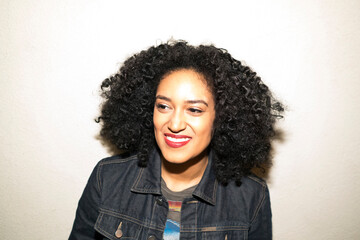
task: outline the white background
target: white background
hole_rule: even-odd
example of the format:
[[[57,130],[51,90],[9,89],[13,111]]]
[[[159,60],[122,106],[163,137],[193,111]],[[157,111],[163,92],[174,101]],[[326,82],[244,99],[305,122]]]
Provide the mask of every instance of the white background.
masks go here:
[[[116,71],[123,61],[131,54],[171,38],[188,40],[191,44],[211,43],[228,50],[236,58],[251,66],[287,106],[286,116],[277,126],[285,132],[284,141],[275,143],[274,164],[268,179],[272,199],[274,239],[306,240],[311,239],[360,239],[360,186],[359,182],[360,124],[360,0],[313,0],[291,1],[287,0],[239,1],[153,1],[37,0],[1,0],[0,5],[0,186],[0,231],[2,239],[66,239],[71,229],[77,203],[91,171],[98,160],[109,155],[106,148],[97,140],[99,125],[94,122],[101,100],[98,93],[101,81]]]

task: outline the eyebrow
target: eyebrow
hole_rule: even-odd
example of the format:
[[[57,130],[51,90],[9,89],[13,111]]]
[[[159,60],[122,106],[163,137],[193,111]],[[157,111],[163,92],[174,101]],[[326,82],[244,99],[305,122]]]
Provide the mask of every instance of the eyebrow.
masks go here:
[[[185,102],[190,104],[194,104],[201,103],[207,106],[208,108],[208,103],[203,100],[186,100]],[[159,99],[171,102],[171,99],[162,95],[158,95],[157,97],[156,95],[156,99]]]

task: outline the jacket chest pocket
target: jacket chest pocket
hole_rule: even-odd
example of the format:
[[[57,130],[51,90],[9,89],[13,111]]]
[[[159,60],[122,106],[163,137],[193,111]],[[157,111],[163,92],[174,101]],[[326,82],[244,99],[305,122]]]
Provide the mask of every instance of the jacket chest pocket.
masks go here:
[[[233,227],[229,228],[223,227],[212,227],[210,228],[206,228],[202,229],[202,235],[201,239],[208,240],[247,240],[248,238],[248,229],[245,227]]]
[[[97,231],[105,237],[112,240],[127,240],[138,239],[138,237],[142,228],[140,224],[137,224],[135,218],[132,222],[130,217],[122,216],[118,216],[118,214],[109,212],[103,213],[105,212],[100,212],[100,213],[95,224],[95,230]]]

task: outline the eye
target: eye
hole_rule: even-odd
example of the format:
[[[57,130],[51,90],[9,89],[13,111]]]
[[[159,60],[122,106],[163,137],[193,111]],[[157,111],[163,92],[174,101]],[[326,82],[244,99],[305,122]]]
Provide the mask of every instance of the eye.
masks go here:
[[[203,111],[203,110],[196,108],[189,108],[188,110],[191,114],[195,115],[199,115],[204,112]]]
[[[163,112],[169,110],[170,108],[168,105],[160,103],[158,103],[157,105],[156,103],[156,108],[161,112]]]

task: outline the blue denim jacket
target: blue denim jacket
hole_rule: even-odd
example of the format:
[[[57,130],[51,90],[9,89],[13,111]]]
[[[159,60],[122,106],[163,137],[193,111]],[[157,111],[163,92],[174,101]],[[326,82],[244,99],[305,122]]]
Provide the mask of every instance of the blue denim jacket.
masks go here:
[[[147,168],[141,168],[136,165],[138,161],[136,155],[125,155],[107,158],[100,161],[93,171],[81,198],[79,203],[73,228],[69,238],[71,240],[109,239],[116,240],[120,239],[161,240],[163,236],[168,210],[168,204],[161,192],[161,161],[158,153],[154,151],[150,157]],[[211,165],[211,154],[209,155],[209,162],[202,179],[194,191],[193,197],[183,200],[181,214],[180,239],[196,239],[217,240],[226,239],[230,240],[257,239],[265,240],[272,239],[272,228],[270,202],[268,189],[265,182],[253,175],[242,178],[242,186],[236,186],[233,182],[225,186],[218,183]]]

